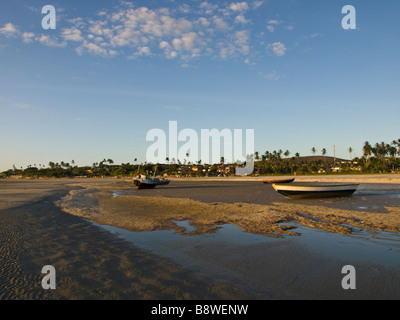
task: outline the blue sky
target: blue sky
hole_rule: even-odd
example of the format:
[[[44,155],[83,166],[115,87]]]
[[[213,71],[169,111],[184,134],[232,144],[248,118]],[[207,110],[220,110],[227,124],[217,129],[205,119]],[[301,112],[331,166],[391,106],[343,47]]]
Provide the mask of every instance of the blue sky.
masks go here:
[[[200,129],[255,129],[255,150],[261,153],[280,149],[309,156],[313,146],[319,155],[324,147],[332,157],[335,144],[337,157],[349,157],[348,147],[353,147],[353,155],[360,156],[363,142],[389,142],[399,138],[400,64],[400,23],[398,17],[400,6],[398,1],[303,0],[217,1],[46,1],[6,0],[0,3],[0,108],[1,114],[0,171],[22,166],[74,160],[79,165],[89,165],[109,157],[117,163],[133,162],[135,158],[144,163],[146,149],[152,144],[146,141],[146,133],[155,127],[168,131],[168,121],[178,120],[178,129],[191,128],[200,133]],[[353,30],[342,29],[342,8],[352,4],[356,10],[357,28]],[[49,4],[57,9],[55,30],[42,29],[42,7]]]

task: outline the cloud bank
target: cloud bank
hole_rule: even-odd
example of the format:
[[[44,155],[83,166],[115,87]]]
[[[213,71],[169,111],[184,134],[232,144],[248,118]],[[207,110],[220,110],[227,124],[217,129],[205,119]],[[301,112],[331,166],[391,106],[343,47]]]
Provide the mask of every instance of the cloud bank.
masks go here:
[[[171,9],[164,7],[157,8],[139,7],[129,2],[121,2],[119,6],[112,9],[104,9],[98,12],[92,17],[76,17],[72,19],[64,19],[64,26],[56,35],[36,34],[30,31],[22,32],[18,27],[11,23],[7,23],[0,29],[0,33],[8,38],[20,36],[24,43],[38,42],[46,46],[63,47],[72,47],[78,55],[90,54],[105,57],[111,57],[122,55],[130,59],[146,56],[150,57],[155,56],[182,61],[183,63],[206,56],[225,60],[236,57],[242,58],[247,61],[254,45],[252,37],[250,12],[256,10],[264,3],[262,1],[222,3],[203,1],[191,5],[181,4]],[[286,52],[286,46],[280,42],[274,42],[267,46],[277,56],[283,56]],[[276,25],[274,21],[266,21],[269,27]]]

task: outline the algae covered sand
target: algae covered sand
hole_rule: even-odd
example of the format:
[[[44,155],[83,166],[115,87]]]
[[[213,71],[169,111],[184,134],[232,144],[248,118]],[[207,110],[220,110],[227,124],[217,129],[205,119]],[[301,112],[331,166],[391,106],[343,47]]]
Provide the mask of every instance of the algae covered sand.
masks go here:
[[[244,231],[274,237],[285,235],[295,236],[300,234],[296,232],[294,224],[299,223],[305,226],[342,234],[350,234],[354,228],[394,232],[399,232],[400,224],[400,207],[382,205],[380,211],[374,210],[374,212],[334,207],[330,201],[325,206],[318,202],[314,204],[292,201],[282,201],[279,195],[258,203],[251,203],[239,201],[245,198],[246,189],[239,186],[235,188],[226,183],[226,189],[222,188],[212,193],[213,197],[207,196],[207,183],[204,189],[191,188],[192,184],[187,185],[172,196],[167,192],[162,191],[142,193],[138,192],[129,194],[123,193],[118,196],[112,196],[113,189],[117,186],[85,186],[81,189],[72,191],[56,204],[63,210],[71,214],[89,219],[99,224],[110,225],[134,231],[148,231],[172,229],[179,233],[186,233],[186,229],[173,222],[187,220],[196,229],[190,234],[209,233],[215,232],[222,224],[231,224],[241,227]],[[130,190],[129,186],[122,184],[118,187]],[[214,201],[219,195],[225,202]],[[178,197],[186,192],[187,197]],[[204,197],[198,196],[203,193]]]

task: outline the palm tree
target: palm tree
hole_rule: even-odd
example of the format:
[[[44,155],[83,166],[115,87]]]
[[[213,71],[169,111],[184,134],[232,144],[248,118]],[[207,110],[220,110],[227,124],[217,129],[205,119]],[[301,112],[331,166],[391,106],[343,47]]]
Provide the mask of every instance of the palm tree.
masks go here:
[[[376,143],[374,148],[372,150],[375,156],[381,159],[385,157],[387,153],[387,151],[386,146],[384,142],[380,142],[382,143]]]
[[[392,142],[393,147],[399,146],[398,147],[398,151],[396,151],[399,156],[400,154],[400,139],[396,140],[398,141],[394,140]]]
[[[285,157],[287,157],[291,154],[290,153],[287,149],[284,154]]]
[[[398,148],[399,150],[398,151],[399,156],[400,154],[400,137],[397,141]]]
[[[316,148],[314,146],[311,150],[311,151],[314,156],[316,152]]]
[[[264,163],[266,161],[267,157],[264,153],[261,157],[261,161]]]
[[[371,155],[372,151],[372,147],[368,141],[366,141],[364,143],[363,150],[363,154],[368,160]]]
[[[390,155],[392,164],[392,169],[394,172],[395,166],[396,156],[397,150],[395,146],[392,146],[388,145],[389,147],[388,151]]]
[[[350,158],[352,158],[352,151],[353,151],[351,147],[349,147],[348,151],[350,155]]]
[[[323,148],[321,151],[321,152],[324,157],[324,164],[326,167],[326,157],[325,156],[327,152],[326,148]]]

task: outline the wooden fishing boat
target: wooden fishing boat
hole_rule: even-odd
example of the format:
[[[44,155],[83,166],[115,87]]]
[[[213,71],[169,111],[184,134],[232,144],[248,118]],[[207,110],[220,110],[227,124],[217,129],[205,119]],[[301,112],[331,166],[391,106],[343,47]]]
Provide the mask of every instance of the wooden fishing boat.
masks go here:
[[[351,196],[356,191],[359,184],[322,184],[315,183],[311,184],[273,184],[273,188],[282,195],[295,198],[310,198],[333,197],[338,197]]]
[[[136,176],[133,181],[134,183],[137,187],[137,189],[154,189],[156,186],[161,185],[167,185],[171,182],[167,179],[163,178],[157,178],[155,175],[156,170],[157,172],[157,166],[154,173],[154,175],[151,176],[139,174],[140,164],[138,168],[138,173]]]
[[[296,178],[293,178],[289,179],[270,179],[262,180],[263,183],[268,184],[275,184],[273,183],[277,184],[290,183],[294,181],[295,179]]]
[[[133,182],[137,187],[137,189],[152,189],[156,187],[159,183],[159,179],[151,177],[149,177],[145,175],[138,174],[134,180]]]
[[[158,185],[167,185],[171,182],[169,180],[165,179],[160,179],[158,183]]]
[[[156,177],[149,176],[138,174],[133,181],[134,183],[137,187],[137,189],[152,189],[160,185],[167,185],[171,182],[170,181],[166,179],[160,179]]]

